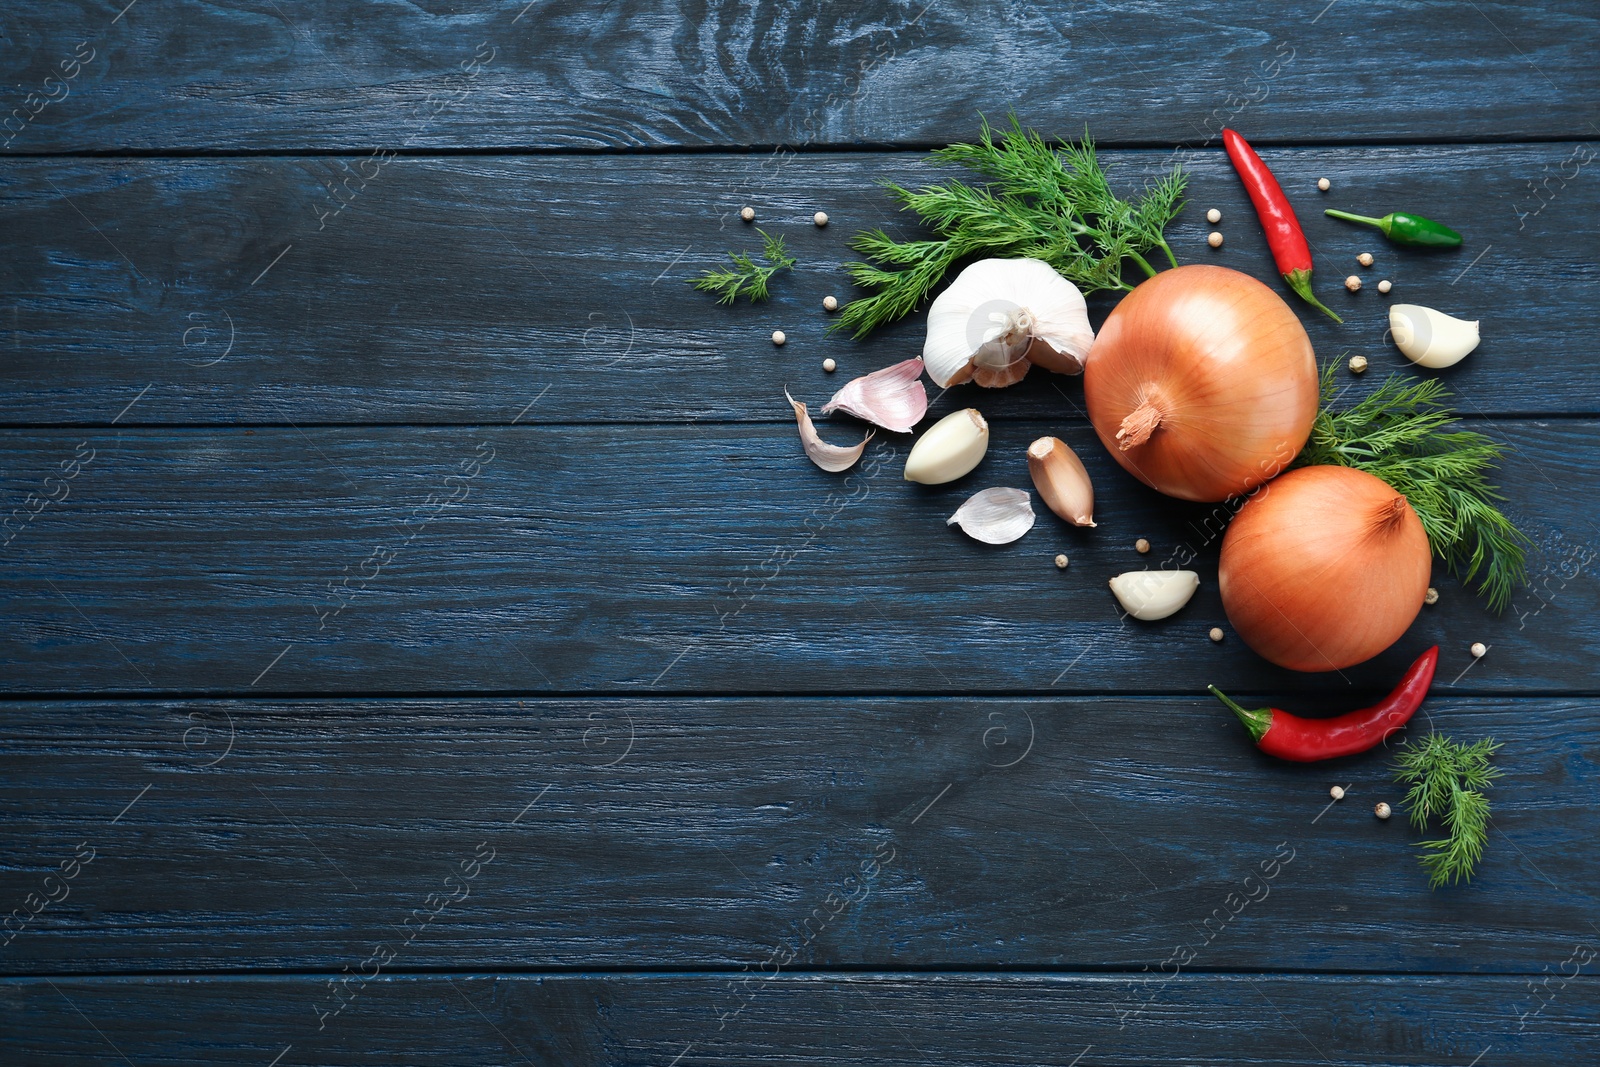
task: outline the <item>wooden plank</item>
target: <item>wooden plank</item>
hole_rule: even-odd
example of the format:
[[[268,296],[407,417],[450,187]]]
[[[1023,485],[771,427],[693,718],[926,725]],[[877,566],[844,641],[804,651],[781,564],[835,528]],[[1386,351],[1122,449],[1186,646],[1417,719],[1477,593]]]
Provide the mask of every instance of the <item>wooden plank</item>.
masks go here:
[[[851,293],[841,269],[851,232],[870,226],[904,227],[875,183],[885,176],[916,185],[945,174],[911,153],[577,158],[327,159],[13,161],[0,176],[1,308],[0,423],[138,423],[509,422],[537,395],[540,419],[587,422],[788,418],[783,386],[824,397],[849,377],[921,352],[921,316],[861,344],[825,332],[824,295]],[[1446,376],[1467,413],[1600,413],[1600,378],[1587,354],[1600,294],[1587,252],[1600,241],[1600,209],[1583,188],[1595,149],[1587,144],[1268,150],[1267,157],[1297,201],[1319,257],[1319,291],[1349,318],[1342,328],[1302,305],[1303,320],[1324,359],[1360,351],[1382,372],[1410,367],[1385,339],[1389,300],[1424,303],[1484,321],[1483,346]],[[1241,186],[1220,152],[1191,153],[1192,203],[1173,231],[1180,259],[1237,266],[1282,289]],[[758,238],[736,216],[743,203],[757,206],[759,225],[786,236],[801,265],[776,281],[770,304],[723,308],[683,283]],[[1379,234],[1320,216],[1324,204],[1363,211],[1403,208],[1449,220],[1469,235],[1462,250],[1421,254],[1387,246]],[[1024,385],[999,394],[963,387],[990,414],[1053,418],[1074,409],[1082,384],[1038,371]],[[1172,160],[1169,152],[1107,153],[1130,190]],[[1224,249],[1206,247],[1206,208],[1223,210]],[[1369,288],[1353,297],[1339,286],[1347,273],[1364,273]],[[821,207],[835,220],[821,231],[809,220]],[[1379,257],[1371,271],[1354,262],[1363,249]],[[1327,196],[1313,191],[1319,175],[1336,183]],[[774,327],[790,338],[781,351],[769,344]],[[1397,285],[1388,299],[1374,290],[1385,276]],[[819,367],[831,355],[842,369],[829,377]],[[1097,323],[1114,302],[1095,300]]]
[[[1502,473],[1512,515],[1542,546],[1532,565],[1536,584],[1498,618],[1438,569],[1441,598],[1387,654],[1336,675],[1303,675],[1269,667],[1234,638],[1214,646],[1206,632],[1225,622],[1216,586],[1216,553],[1227,510],[1161,498],[1120,471],[1083,424],[996,421],[985,463],[961,482],[928,489],[901,480],[905,440],[875,440],[860,468],[846,477],[821,473],[802,456],[793,425],[415,428],[9,430],[0,432],[10,524],[0,665],[12,693],[815,692],[1202,692],[1208,682],[1245,692],[1320,696],[1335,705],[1385,690],[1423,647],[1441,644],[1440,682],[1471,692],[1591,692],[1600,662],[1600,592],[1594,582],[1595,421],[1503,421],[1492,428],[1512,448]],[[1097,530],[1069,529],[1042,509],[1036,530],[1008,547],[981,546],[945,523],[962,499],[986,485],[1026,486],[1025,444],[1044,433],[1060,433],[1083,457],[1097,486]],[[1196,599],[1172,619],[1150,625],[1124,620],[1105,583],[1117,572],[1186,563],[1202,575]],[[1479,663],[1466,650],[1480,640],[1492,651]],[[1074,560],[1064,573],[1051,563],[1058,551]]]
[[[1197,2],[1177,12],[1128,3],[960,6],[881,0],[798,11],[779,3],[717,7],[638,2],[601,10],[577,2],[354,6],[325,0],[280,9],[269,3],[191,8],[85,0],[46,0],[8,18],[4,73],[11,123],[1,141],[12,152],[61,152],[107,148],[270,150],[408,145],[569,149],[792,144],[941,143],[966,132],[975,111],[1017,107],[1029,121],[1069,135],[1088,121],[1110,139],[1144,143],[1212,137],[1224,123],[1246,124],[1264,139],[1490,139],[1591,136],[1592,102],[1600,88],[1590,56],[1599,36],[1592,8],[1578,0],[1522,5],[1501,2],[1430,7],[1423,16],[1400,0],[1351,5]]]
[[[1160,976],[1182,949],[1190,971],[1554,972],[1576,942],[1591,943],[1600,876],[1593,791],[1600,782],[1600,701],[1462,698],[1441,691],[1415,729],[1502,740],[1492,837],[1474,883],[1429,893],[1403,814],[1382,823],[1371,805],[1402,800],[1381,753],[1314,767],[1271,761],[1212,700],[1137,698],[880,698],[6,703],[0,721],[0,900],[13,909],[0,966],[7,973],[357,970],[380,941],[396,956],[391,970],[757,967],[781,949],[796,967],[1115,969]]]
[[[1170,981],[1158,1009],[1119,1030],[1115,1004],[1124,980],[1096,975],[790,975],[758,981],[745,1011],[719,1030],[719,1013],[732,1010],[731,981],[715,975],[521,977],[445,974],[383,976],[361,983],[348,1008],[319,1031],[311,1006],[329,995],[322,977],[0,981],[8,1025],[0,1035],[7,1062],[22,1065],[144,1062],[266,1065],[279,1055],[278,1066],[406,1063],[457,1066],[559,1063],[654,1067],[766,1062],[802,1063],[1018,1065],[1324,1067],[1328,1063],[1466,1065],[1474,1060],[1511,1067],[1593,1062],[1600,1050],[1591,979],[1570,981],[1522,1028],[1517,1014],[1538,1003],[1520,978],[1339,976],[1297,979],[1276,975],[1183,976]]]

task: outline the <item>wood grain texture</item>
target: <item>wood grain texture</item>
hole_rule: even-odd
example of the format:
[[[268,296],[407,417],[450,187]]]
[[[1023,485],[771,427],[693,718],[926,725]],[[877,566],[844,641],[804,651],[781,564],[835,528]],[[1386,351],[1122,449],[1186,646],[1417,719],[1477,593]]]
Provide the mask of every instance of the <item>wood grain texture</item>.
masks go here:
[[[1490,1049],[1484,1063],[1529,1067],[1592,1062],[1600,1052],[1591,981],[1572,983],[1522,1030],[1517,1017],[1530,998],[1523,979],[1481,976],[1444,978],[1341,976],[1289,979],[1276,975],[1186,976],[1175,979],[1151,1015],[1119,1029],[1114,1003],[1121,981],[1093,975],[1012,976],[794,975],[763,981],[747,1010],[719,1032],[717,1003],[727,1003],[725,981],[709,976],[514,978],[461,974],[385,977],[368,982],[349,1008],[319,1033],[309,1006],[325,986],[315,978],[0,981],[8,1026],[0,1038],[8,1064],[123,1064],[118,1050],[139,1062],[265,1065],[281,1054],[280,1067],[406,1063],[420,1067],[581,1063],[652,1067],[742,1063],[1046,1065],[1060,1067],[1315,1067],[1382,1064],[1465,1065]]]
[[[1441,598],[1388,653],[1336,675],[1303,675],[1271,667],[1233,638],[1214,646],[1206,631],[1224,623],[1215,576],[1224,509],[1161,498],[1119,470],[1081,420],[994,422],[990,455],[970,477],[943,487],[903,482],[904,440],[875,440],[856,472],[828,476],[803,458],[793,424],[409,428],[8,430],[0,433],[13,534],[4,575],[0,662],[12,692],[341,693],[1203,692],[1205,685],[1350,703],[1385,690],[1424,647],[1442,645],[1439,683],[1468,692],[1591,692],[1600,662],[1593,511],[1597,473],[1586,456],[1600,430],[1592,420],[1506,421],[1493,427],[1511,448],[1502,475],[1512,514],[1542,546],[1532,563],[1536,583],[1500,618],[1437,569]],[[1097,530],[1069,529],[1044,510],[1030,535],[1000,549],[972,541],[945,521],[972,491],[995,484],[1028,487],[1024,448],[1042,433],[1058,433],[1082,455],[1097,487]],[[1154,625],[1124,620],[1105,583],[1121,571],[1166,565],[1197,568],[1202,589],[1181,613]],[[74,480],[51,482],[76,455],[93,452]],[[1466,653],[1478,640],[1492,647],[1480,663]],[[1074,561],[1064,573],[1051,562],[1059,551]],[[960,403],[947,395],[935,415]]]
[[[1585,3],[1015,4],[533,3],[39,0],[0,17],[0,693],[0,1064],[964,1064],[1525,1067],[1600,1062],[1595,986],[1600,675],[1595,375],[1597,10]],[[1536,540],[1531,584],[1498,619],[1451,579],[1395,650],[1336,677],[1270,669],[1233,636],[1214,646],[1219,510],[1175,504],[1131,482],[1099,448],[1081,413],[1081,383],[1040,374],[1003,395],[964,388],[939,398],[933,414],[977,403],[995,427],[993,454],[962,484],[930,490],[899,478],[910,438],[881,434],[861,472],[828,477],[801,458],[782,388],[817,405],[847,379],[920,351],[920,318],[859,344],[824,332],[856,229],[912,230],[874,183],[941,177],[919,157],[1009,109],[1050,136],[1098,135],[1129,189],[1179,159],[1192,169],[1191,206],[1172,232],[1181,259],[1235,266],[1277,285],[1256,220],[1226,160],[1209,146],[1226,123],[1261,145],[1307,224],[1322,293],[1348,325],[1303,316],[1320,356],[1402,370],[1376,289],[1484,322],[1484,345],[1445,377],[1473,423],[1508,442],[1506,509]],[[1310,767],[1263,758],[1203,686],[1319,711],[1363,703],[1436,641],[1442,674],[1413,729],[1503,740],[1492,837],[1473,885],[1429,893],[1403,815],[1379,822],[1371,804],[1400,801],[1382,752]],[[943,525],[972,490],[1027,483],[1021,449],[1044,432],[1075,445],[1097,481],[1097,531],[1066,530],[1048,514],[1023,542],[992,550]],[[747,203],[800,257],[766,306],[723,309],[683,283],[757,238],[735,215]],[[1192,556],[1204,585],[1183,613],[1153,627],[1120,620],[1106,578]],[[1424,256],[1320,216],[1324,206],[1439,217],[1468,235],[1462,250]],[[1356,297],[1338,289],[1361,250],[1379,257]],[[1223,210],[1224,248],[1205,247],[1208,207]]]
[[[636,2],[600,9],[574,1],[351,5],[325,0],[285,7],[270,3],[160,5],[78,0],[46,0],[9,13],[4,22],[6,106],[28,116],[48,94],[57,98],[10,132],[10,151],[358,148],[401,145],[571,149],[792,144],[937,144],[965,134],[975,111],[1017,107],[1025,119],[1056,133],[1075,134],[1085,122],[1123,142],[1202,141],[1229,120],[1247,124],[1263,140],[1378,138],[1483,140],[1591,136],[1592,102],[1600,88],[1590,54],[1600,33],[1593,7],[1576,0],[1528,5],[1505,3],[1413,5],[1395,0],[1358,5],[1199,2],[1179,9],[1133,2],[951,5],[909,0],[805,6],[786,3]],[[96,55],[64,89],[44,82],[86,40]]]
[[[825,294],[851,295],[842,270],[853,231],[882,225],[915,234],[874,183],[885,177],[917,185],[951,173],[912,154],[675,157],[18,161],[0,171],[0,293],[0,421],[14,423],[179,423],[508,422],[548,387],[534,415],[545,420],[593,422],[788,418],[783,386],[824,397],[845,379],[921,352],[921,314],[863,344],[826,332]],[[1343,328],[1297,303],[1320,356],[1366,353],[1378,373],[1411,368],[1385,338],[1389,301],[1420,302],[1484,322],[1482,347],[1446,377],[1467,414],[1600,412],[1600,380],[1587,355],[1600,293],[1590,251],[1600,239],[1590,144],[1267,150],[1267,158],[1293,196],[1317,251],[1321,295],[1348,316]],[[1180,259],[1238,267],[1282,289],[1244,191],[1220,151],[1189,153],[1192,203],[1172,231]],[[756,205],[759,225],[787,238],[801,266],[774,282],[771,303],[722,308],[684,282],[758,239],[736,216],[742,203]],[[1469,235],[1465,248],[1433,254],[1389,247],[1376,232],[1321,217],[1324,205],[1364,211],[1412,210],[1449,221]],[[1059,417],[1081,398],[1081,382],[1037,371],[1017,389],[958,389],[991,416]],[[1113,171],[1130,190],[1172,162],[1172,152],[1107,152]],[[1223,210],[1224,249],[1205,246],[1207,208]],[[1369,288],[1353,297],[1339,286],[1350,272],[1364,274]],[[810,220],[820,207],[835,220],[821,231]],[[790,338],[781,351],[769,344],[774,327]],[[1375,292],[1380,277],[1396,282],[1388,299]],[[1378,257],[1369,271],[1354,260],[1365,249]],[[823,375],[822,358],[837,358],[839,374]],[[1332,176],[1333,192],[1315,192],[1318,176]],[[1114,301],[1094,300],[1097,324]]]
[[[750,968],[784,947],[793,967],[1110,969],[1158,975],[1176,945],[1192,949],[1186,971],[1554,972],[1576,942],[1600,941],[1589,923],[1600,889],[1593,796],[1600,770],[1600,704],[1593,700],[1494,700],[1438,694],[1410,732],[1501,739],[1493,834],[1474,883],[1429,893],[1404,816],[1377,821],[1372,804],[1402,801],[1382,752],[1306,767],[1256,753],[1235,721],[1211,700],[934,698],[300,701],[9,703],[0,708],[0,915],[60,886],[44,881],[76,854],[93,854],[42,913],[5,926],[0,971],[13,974],[155,971],[356,971],[378,941],[394,949],[393,969]],[[1347,787],[1345,802],[1332,805],[1329,785]]]

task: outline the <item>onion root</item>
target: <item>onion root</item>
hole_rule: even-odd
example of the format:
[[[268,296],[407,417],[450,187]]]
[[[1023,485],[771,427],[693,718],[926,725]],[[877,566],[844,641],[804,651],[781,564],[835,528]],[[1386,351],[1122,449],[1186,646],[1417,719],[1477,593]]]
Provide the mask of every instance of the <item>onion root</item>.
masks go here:
[[[1165,413],[1147,397],[1131,412],[1123,419],[1115,436],[1121,451],[1144,444],[1161,424]]]

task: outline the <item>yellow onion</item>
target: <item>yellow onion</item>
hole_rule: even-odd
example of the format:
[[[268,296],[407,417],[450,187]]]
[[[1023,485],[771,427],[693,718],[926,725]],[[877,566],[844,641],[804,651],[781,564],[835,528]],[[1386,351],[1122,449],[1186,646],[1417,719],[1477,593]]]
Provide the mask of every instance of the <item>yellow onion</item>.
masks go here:
[[[1282,471],[1306,443],[1317,408],[1319,383],[1311,343],[1293,310],[1265,284],[1239,272],[1211,265],[1191,265],[1168,270],[1140,284],[1108,317],[1086,359],[1084,388],[1090,418],[1103,444],[1126,470],[1160,492],[1191,501],[1217,501],[1249,491]]]
[[[1312,466],[1291,471],[1270,482],[1247,501],[1230,523],[1222,544],[1219,575],[1222,603],[1231,624],[1248,646],[1273,663],[1298,671],[1337,670],[1367,660],[1392,645],[1406,630],[1422,608],[1432,567],[1428,540],[1422,523],[1403,495],[1372,474],[1341,466]]]

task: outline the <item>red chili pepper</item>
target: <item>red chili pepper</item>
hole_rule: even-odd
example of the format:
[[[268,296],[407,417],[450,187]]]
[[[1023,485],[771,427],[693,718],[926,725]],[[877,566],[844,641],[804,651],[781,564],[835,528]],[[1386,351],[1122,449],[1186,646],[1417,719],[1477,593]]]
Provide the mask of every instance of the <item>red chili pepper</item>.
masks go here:
[[[1437,645],[1423,653],[1411,666],[1394,690],[1380,703],[1332,718],[1308,719],[1274,708],[1244,709],[1212,685],[1207,688],[1236,714],[1260,749],[1267,754],[1292,761],[1309,762],[1354,754],[1369,750],[1403,727],[1424,700],[1434,675],[1438,657]]]
[[[1223,129],[1223,140],[1225,148],[1250,197],[1263,227],[1278,270],[1290,287],[1304,300],[1327,314],[1337,322],[1342,322],[1341,318],[1317,299],[1311,290],[1312,259],[1309,247],[1290,204],[1275,176],[1246,141],[1232,129]]]

